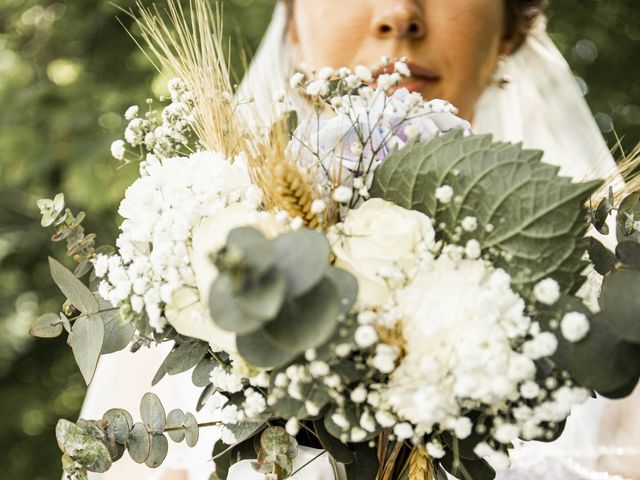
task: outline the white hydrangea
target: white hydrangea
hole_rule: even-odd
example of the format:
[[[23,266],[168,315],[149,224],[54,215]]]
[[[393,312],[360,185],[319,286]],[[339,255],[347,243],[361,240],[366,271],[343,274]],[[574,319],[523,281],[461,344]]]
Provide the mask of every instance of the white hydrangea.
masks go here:
[[[494,269],[481,260],[454,260],[443,254],[435,261],[425,264],[408,286],[398,293],[398,302],[404,313],[402,327],[405,340],[405,355],[390,376],[389,382],[383,393],[383,404],[388,406],[401,418],[415,425],[417,434],[429,433],[435,424],[448,425],[453,432],[467,402],[478,402],[489,405],[499,405],[518,394],[519,384],[534,379],[536,370],[533,362],[512,346],[513,341],[527,334],[531,321],[524,313],[525,304],[522,298],[511,290],[508,275],[503,271]],[[469,430],[467,422],[460,430]]]

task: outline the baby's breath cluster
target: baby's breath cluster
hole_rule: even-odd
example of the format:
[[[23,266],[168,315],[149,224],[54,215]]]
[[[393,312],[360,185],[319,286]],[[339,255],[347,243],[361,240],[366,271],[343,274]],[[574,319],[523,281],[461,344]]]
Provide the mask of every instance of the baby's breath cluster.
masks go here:
[[[153,108],[153,99],[147,100],[148,110],[143,113],[137,105],[132,106],[127,109],[124,116],[128,123],[124,133],[124,140],[116,140],[111,147],[111,153],[117,159],[121,161],[141,160],[141,172],[150,164],[164,159],[187,154],[196,150],[200,150],[193,128],[194,121],[194,99],[192,94],[188,91],[184,82],[177,77],[168,82],[168,90],[170,94],[170,103],[159,112]]]
[[[470,134],[470,124],[456,116],[457,111],[454,106],[443,100],[425,101],[419,92],[411,92],[402,86],[402,82],[412,75],[403,58],[393,63],[385,56],[376,72],[360,64],[353,72],[346,68],[335,70],[328,68],[321,69],[311,80],[301,73],[295,74],[291,79],[291,86],[298,89],[306,96],[314,100],[317,109],[300,123],[289,146],[289,151],[303,167],[315,169],[319,184],[325,185],[336,202],[352,206],[369,197],[368,189],[375,170],[390,153],[413,141],[427,141],[439,134],[458,128]]]

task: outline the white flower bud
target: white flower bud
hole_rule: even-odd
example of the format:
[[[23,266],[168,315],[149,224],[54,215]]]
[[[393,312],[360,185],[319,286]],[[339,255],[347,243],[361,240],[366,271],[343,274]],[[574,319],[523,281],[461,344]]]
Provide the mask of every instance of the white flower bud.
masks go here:
[[[561,321],[561,331],[563,336],[570,342],[578,342],[586,337],[590,329],[589,321],[584,314],[577,312],[570,312],[565,314]]]
[[[554,279],[550,278],[546,278],[535,285],[534,290],[534,295],[537,301],[544,304],[549,305],[553,305],[560,297],[560,288],[558,284]]]
[[[357,346],[361,348],[368,348],[375,344],[378,340],[378,335],[374,328],[370,325],[362,325],[357,328],[354,336],[354,340]]]
[[[295,418],[291,418],[286,422],[285,429],[288,434],[293,437],[295,437],[298,433],[300,429],[300,425],[297,419]]]
[[[454,192],[452,187],[448,185],[443,185],[443,186],[436,188],[435,195],[436,199],[440,202],[444,204],[449,204],[453,200]]]
[[[344,204],[348,203],[351,199],[353,195],[352,189],[348,187],[344,186],[339,186],[333,193],[333,198],[336,202]]]

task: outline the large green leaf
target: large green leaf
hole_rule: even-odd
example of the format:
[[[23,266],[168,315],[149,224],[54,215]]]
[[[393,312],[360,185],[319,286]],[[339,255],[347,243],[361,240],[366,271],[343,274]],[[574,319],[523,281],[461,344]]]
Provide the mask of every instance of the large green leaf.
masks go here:
[[[599,186],[600,182],[572,183],[570,179],[558,176],[558,168],[541,162],[542,153],[523,149],[521,145],[493,142],[491,136],[464,136],[456,130],[426,143],[414,143],[390,155],[376,171],[370,195],[393,202],[402,207],[420,211],[449,226],[451,231],[466,215],[478,218],[479,228],[471,235],[479,240],[484,251],[493,248],[502,254],[494,257],[494,262],[511,274],[515,285],[526,286],[550,276],[556,279],[567,292],[575,286],[577,274],[585,266],[582,257],[587,245],[582,238],[587,229],[585,199]],[[439,204],[435,196],[436,189],[444,185],[452,186],[458,200],[446,205]]]
[[[63,265],[53,258],[49,257],[50,272],[55,283],[74,306],[83,313],[88,314],[96,313],[99,308],[98,303],[96,299],[89,289],[68,270]]]
[[[99,316],[93,315],[79,318],[74,322],[71,333],[68,340],[73,352],[75,360],[79,367],[86,383],[89,384],[93,378],[102,347],[104,334],[104,324],[102,320]]]

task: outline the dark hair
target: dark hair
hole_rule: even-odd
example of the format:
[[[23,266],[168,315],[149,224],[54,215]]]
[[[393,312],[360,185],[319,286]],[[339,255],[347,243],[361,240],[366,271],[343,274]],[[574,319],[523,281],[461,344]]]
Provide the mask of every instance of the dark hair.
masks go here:
[[[507,37],[514,39],[514,51],[522,44],[541,16],[546,4],[546,0],[506,0],[507,28]]]

